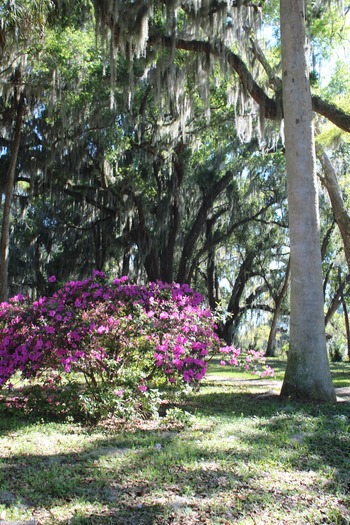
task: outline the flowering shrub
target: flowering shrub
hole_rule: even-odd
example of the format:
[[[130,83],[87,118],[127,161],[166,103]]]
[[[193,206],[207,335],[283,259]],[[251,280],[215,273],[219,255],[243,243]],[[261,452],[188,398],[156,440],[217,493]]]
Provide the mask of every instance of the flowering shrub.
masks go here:
[[[232,347],[220,347],[220,342],[215,332],[215,322],[212,313],[202,306],[203,297],[186,285],[168,284],[160,282],[138,285],[130,283],[125,276],[108,284],[104,273],[95,271],[91,279],[69,282],[50,297],[43,297],[33,302],[19,295],[0,305],[0,387],[10,380],[18,371],[23,378],[40,380],[42,398],[60,411],[71,412],[71,406],[66,400],[63,404],[58,395],[58,388],[63,382],[71,384],[78,373],[84,380],[84,386],[72,397],[85,413],[98,417],[113,412],[125,417],[133,415],[138,412],[152,413],[159,402],[159,386],[167,384],[179,387],[186,385],[195,387],[206,373],[209,359],[221,352],[223,364],[239,365],[240,351]],[[261,356],[249,354],[245,357],[244,367],[251,369],[253,364],[260,360]],[[48,281],[56,282],[53,275]]]

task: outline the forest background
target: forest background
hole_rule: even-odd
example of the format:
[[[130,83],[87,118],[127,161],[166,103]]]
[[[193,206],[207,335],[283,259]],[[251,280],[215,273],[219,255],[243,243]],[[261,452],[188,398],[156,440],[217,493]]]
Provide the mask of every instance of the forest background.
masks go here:
[[[210,307],[220,315],[220,336],[238,346],[262,349],[270,356],[288,349],[290,256],[282,98],[279,2],[176,2],[41,2],[26,0],[4,3],[0,8],[1,23],[0,102],[1,121],[0,156],[1,189],[3,194],[1,287],[3,299],[22,292],[34,298],[50,293],[49,277],[55,275],[59,282],[88,277],[94,269],[106,271],[112,277],[126,275],[138,282],[159,280],[186,283],[204,294]],[[331,359],[343,359],[350,354],[350,334],[347,303],[349,295],[349,217],[347,199],[349,188],[349,70],[345,61],[348,42],[348,7],[340,2],[307,1],[306,24],[311,89],[317,136],[318,176],[325,325]]]

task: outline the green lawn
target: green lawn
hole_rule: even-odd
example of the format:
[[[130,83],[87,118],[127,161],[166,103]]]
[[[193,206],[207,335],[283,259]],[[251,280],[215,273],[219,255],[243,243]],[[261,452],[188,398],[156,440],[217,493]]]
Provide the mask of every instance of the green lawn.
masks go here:
[[[261,394],[271,388],[255,379],[250,383],[245,376],[233,374],[226,369],[217,368],[214,362],[209,377],[201,391],[189,398],[184,406],[189,415],[185,427],[177,421],[142,421],[133,426],[121,427],[112,421],[90,428],[73,422],[59,423],[37,420],[27,421],[12,417],[2,417],[0,424],[0,520],[8,522],[21,520],[39,524],[153,525],[236,524],[340,524],[350,524],[350,403],[343,402],[336,405],[296,403]],[[332,365],[336,386],[350,386],[350,363]],[[279,378],[284,362],[275,362]]]
[[[259,379],[256,375],[246,373],[232,367],[225,367],[221,366],[218,359],[214,359],[210,364],[208,373],[223,379],[239,379],[246,380],[247,378],[252,379]],[[350,387],[350,364],[347,360],[343,362],[335,363],[331,363],[332,376],[335,387]],[[275,379],[282,382],[283,378],[286,366],[286,359],[280,358],[267,358],[265,362],[275,370]]]

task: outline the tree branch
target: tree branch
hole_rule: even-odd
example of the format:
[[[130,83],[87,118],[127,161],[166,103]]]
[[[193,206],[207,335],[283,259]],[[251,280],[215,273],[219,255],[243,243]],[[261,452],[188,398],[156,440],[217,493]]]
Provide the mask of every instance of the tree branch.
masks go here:
[[[175,39],[175,48],[189,51],[208,54],[218,57],[224,57],[233,70],[239,77],[244,87],[250,95],[261,108],[265,118],[272,120],[277,120],[281,119],[283,115],[282,104],[282,98],[279,92],[276,92],[276,98],[272,99],[266,94],[264,90],[254,79],[247,66],[241,58],[226,47],[221,43],[215,45],[210,42],[195,40]],[[346,113],[336,106],[322,99],[316,95],[312,95],[312,107],[315,112],[325,117],[338,127],[346,132],[350,132],[350,115]],[[174,41],[169,35],[162,38],[157,37],[149,40],[151,45],[163,44],[166,48],[174,45]]]

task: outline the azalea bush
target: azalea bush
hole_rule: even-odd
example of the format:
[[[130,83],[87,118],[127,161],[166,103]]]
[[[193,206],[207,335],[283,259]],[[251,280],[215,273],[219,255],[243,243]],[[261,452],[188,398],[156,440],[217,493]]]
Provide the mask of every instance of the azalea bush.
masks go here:
[[[248,353],[243,360],[240,351],[230,346],[222,346],[215,331],[216,327],[213,315],[203,304],[203,297],[186,285],[151,282],[145,285],[132,284],[124,277],[108,282],[104,273],[95,271],[92,277],[83,281],[70,281],[50,296],[32,302],[20,295],[0,305],[0,386],[7,384],[11,390],[13,377],[19,376],[36,382],[35,395],[29,396],[27,406],[46,405],[58,413],[83,413],[91,417],[101,417],[113,413],[125,418],[140,414],[154,415],[159,407],[162,389],[171,387],[173,391],[196,387],[207,372],[208,363],[213,356],[221,355],[221,363],[253,369],[261,360],[261,354]],[[262,373],[267,375],[271,372],[267,367]],[[53,283],[55,278],[48,279]]]

